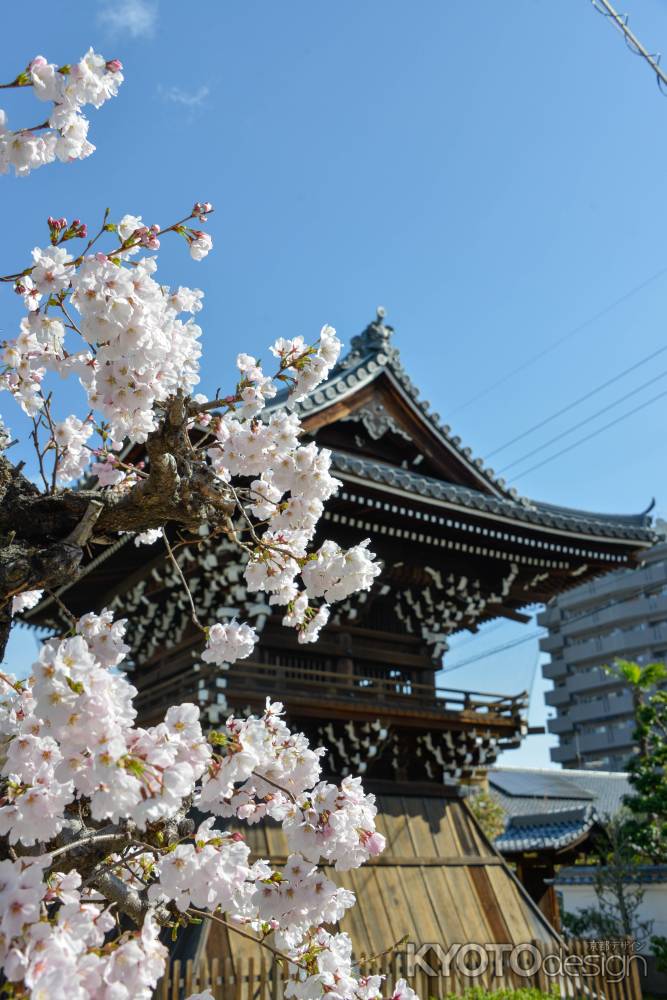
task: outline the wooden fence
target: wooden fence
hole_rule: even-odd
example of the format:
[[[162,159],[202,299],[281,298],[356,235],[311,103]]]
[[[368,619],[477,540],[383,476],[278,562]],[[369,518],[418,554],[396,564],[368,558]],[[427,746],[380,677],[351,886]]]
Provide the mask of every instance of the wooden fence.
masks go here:
[[[423,955],[423,962],[410,969],[409,957],[402,952],[360,965],[360,973],[379,973],[386,977],[383,994],[390,997],[396,979],[405,978],[422,1000],[443,1000],[449,995],[462,996],[468,988],[481,986],[488,990],[534,987],[545,993],[556,993],[566,1000],[641,1000],[641,956],[636,956],[626,942],[603,942],[584,940],[570,940],[565,950],[559,951],[538,941],[518,948],[512,954],[487,951],[488,961],[485,970],[478,974],[464,972],[477,967],[475,958],[485,964],[484,955],[473,946],[461,946],[463,952],[459,961],[455,952],[447,967],[433,952]],[[216,1000],[284,1000],[284,982],[280,966],[268,960],[202,959],[199,963],[174,961],[155,991],[155,1000],[185,1000],[189,995],[209,988]]]

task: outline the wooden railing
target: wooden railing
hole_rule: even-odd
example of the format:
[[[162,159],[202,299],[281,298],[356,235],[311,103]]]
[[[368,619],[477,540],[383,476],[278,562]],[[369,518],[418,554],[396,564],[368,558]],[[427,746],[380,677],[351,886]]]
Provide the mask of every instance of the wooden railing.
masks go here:
[[[390,996],[396,980],[404,977],[422,1000],[444,1000],[449,996],[463,996],[468,988],[481,987],[489,991],[504,989],[512,991],[531,987],[546,994],[570,1000],[642,1000],[640,968],[641,957],[626,951],[624,942],[607,942],[573,940],[560,952],[556,945],[537,941],[518,946],[520,950],[499,961],[500,968],[496,968],[494,952],[484,974],[470,975],[460,970],[473,968],[474,954],[461,964],[454,954],[446,971],[434,958],[430,949],[424,956],[425,963],[410,967],[404,954],[383,957],[368,963],[359,963],[359,973],[383,974],[386,978],[382,995]],[[280,966],[267,960],[213,958],[210,962],[205,958],[199,963],[174,961],[156,989],[155,1000],[184,1000],[192,993],[210,989],[215,1000],[283,1000],[285,984]],[[610,955],[627,957],[625,964],[609,961]],[[600,945],[612,945],[608,950],[602,950]]]
[[[137,703],[140,709],[195,698],[202,683],[211,694],[216,690],[223,691],[229,699],[274,697],[278,700],[287,700],[292,704],[319,702],[365,702],[377,709],[407,708],[444,714],[454,713],[484,716],[484,721],[499,720],[515,721],[526,705],[527,692],[515,696],[447,688],[415,681],[397,670],[395,677],[377,677],[355,672],[342,672],[244,660],[223,671],[204,667],[196,674],[189,668],[164,681],[148,685],[139,692]]]
[[[512,717],[516,716],[525,704],[526,693],[514,696],[446,688],[415,681],[398,671],[394,677],[378,677],[352,671],[347,672],[287,666],[246,660],[233,665],[226,675],[228,692],[289,694],[290,698],[315,697],[327,700],[367,700],[376,703],[408,704],[412,707],[447,712],[466,711]]]

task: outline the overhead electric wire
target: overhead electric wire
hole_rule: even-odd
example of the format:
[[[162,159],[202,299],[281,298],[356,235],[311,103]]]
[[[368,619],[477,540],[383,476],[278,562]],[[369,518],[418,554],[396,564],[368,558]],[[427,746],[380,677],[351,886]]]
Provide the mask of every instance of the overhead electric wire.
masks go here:
[[[476,662],[487,657],[514,647],[537,638],[543,638],[547,633],[543,630],[539,630],[509,641],[490,650],[470,657],[450,667],[443,667],[443,672],[447,674]]]
[[[532,457],[536,454],[592,421],[666,376],[667,376],[667,368],[662,372],[609,403],[594,413],[581,420],[520,457],[500,468],[497,473],[500,474]]]
[[[614,25],[622,34],[629,49],[635,54],[644,59],[654,72],[658,86],[662,93],[666,95],[667,76],[660,66],[660,54],[651,54],[629,28],[627,15],[618,13],[612,6],[609,0],[592,0],[592,5],[596,11],[611,20]]]
[[[618,298],[594,315],[554,341],[544,349],[529,358],[500,378],[454,408],[446,414],[445,419],[447,419],[478,401],[550,353],[562,344],[607,315],[617,307],[634,296],[667,272],[667,265]]]
[[[528,436],[582,403],[587,401],[594,396],[667,350],[667,344],[641,359],[617,374],[540,421],[508,441],[492,450],[484,458],[485,462],[495,455]]]
[[[548,634],[548,630],[540,629],[523,636],[519,637],[486,651],[477,654],[449,667],[444,666],[441,672],[447,674],[484,659],[537,638],[545,638]],[[563,625],[568,626],[577,622],[593,616],[601,610],[606,610],[628,602],[630,598],[627,596],[610,602],[603,607],[597,606],[593,609],[571,617],[564,620]]]
[[[517,478],[528,474],[556,459],[562,455],[585,443],[594,437],[638,412],[660,399],[667,396],[667,389],[617,418],[594,431],[563,449],[526,470],[522,471],[519,475],[508,482],[515,482]]]
[[[478,633],[473,633],[464,640],[456,645],[456,650],[457,650],[470,644],[474,640],[478,639],[481,633],[477,632]],[[484,631],[484,636],[485,636],[497,630],[506,624],[506,622],[502,620],[496,622]]]

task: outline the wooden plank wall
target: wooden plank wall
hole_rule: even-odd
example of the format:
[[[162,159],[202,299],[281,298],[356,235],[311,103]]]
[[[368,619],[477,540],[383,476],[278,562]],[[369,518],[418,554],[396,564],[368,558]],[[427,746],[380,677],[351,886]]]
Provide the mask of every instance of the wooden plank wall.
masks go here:
[[[613,967],[607,979],[601,970],[596,975],[566,974],[557,977],[547,975],[541,967],[529,975],[520,975],[504,961],[501,975],[492,975],[491,970],[481,977],[463,975],[453,962],[447,975],[427,975],[423,969],[417,969],[412,976],[406,975],[405,954],[386,955],[367,963],[360,963],[361,973],[383,974],[386,978],[384,994],[390,996],[396,979],[405,978],[423,1000],[443,1000],[450,995],[463,996],[468,988],[483,986],[490,990],[533,987],[549,993],[557,988],[562,1000],[641,1000],[642,995],[638,963],[634,961],[629,962],[629,973],[615,983],[616,971]],[[185,1000],[191,993],[210,988],[216,1000],[284,1000],[284,982],[279,964],[271,961],[271,955],[258,961],[253,957],[233,960],[213,958],[210,962],[205,956],[201,960],[184,962],[174,961],[155,991],[155,1000]],[[602,955],[598,941],[569,940],[566,954],[584,959]],[[533,943],[542,957],[560,954],[536,938]],[[603,954],[632,955],[624,942],[619,942]],[[532,960],[526,952],[525,957]]]

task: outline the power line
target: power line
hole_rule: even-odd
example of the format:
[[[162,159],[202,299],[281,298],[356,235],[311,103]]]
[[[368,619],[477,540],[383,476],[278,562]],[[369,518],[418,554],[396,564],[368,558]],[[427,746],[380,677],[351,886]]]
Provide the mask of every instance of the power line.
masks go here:
[[[637,294],[667,272],[667,265],[624,294],[594,315],[554,341],[541,351],[529,358],[500,378],[457,406],[446,414],[445,419],[447,419],[478,401],[529,367],[536,363],[563,343],[575,336],[611,312],[617,307]]]
[[[483,633],[478,632],[474,632],[464,640],[456,644],[456,651],[468,645],[472,642],[483,636],[486,636],[504,626],[506,622],[502,620],[493,623],[490,627],[485,629]]]
[[[589,423],[601,415],[663,378],[667,375],[667,369],[606,405],[591,415],[581,420],[525,454],[502,467],[498,473],[502,473],[540,452],[559,440]]]
[[[548,635],[548,630],[538,628],[538,630],[510,641],[486,651],[479,653],[460,662],[450,667],[443,667],[443,673],[447,674],[484,659],[537,638],[542,638]],[[626,603],[631,599],[627,596],[608,603],[601,608],[598,604],[594,609],[566,619],[563,624],[567,626],[586,619],[592,617],[601,610],[606,610]]]
[[[448,674],[469,665],[496,654],[515,647],[536,638],[543,638],[547,633],[543,630],[538,630],[505,643],[483,653],[476,654],[450,667],[443,667],[443,673]]]
[[[667,350],[667,345],[665,345],[614,376],[542,420],[490,452],[484,457],[484,461],[488,461],[493,456],[528,436],[582,403],[585,402],[617,381]]]
[[[626,43],[632,52],[644,59],[653,71],[659,88],[663,94],[667,93],[663,88],[667,85],[667,76],[660,66],[661,54],[651,54],[629,28],[628,16],[619,14],[607,0],[592,0],[592,5],[596,11],[612,21],[614,25],[622,34]]]
[[[655,396],[593,432],[533,466],[527,470],[523,470],[520,475],[526,475],[532,472],[591,439],[606,430],[650,405],[661,398],[667,396],[667,389]],[[508,482],[515,482],[517,477],[515,477]]]

